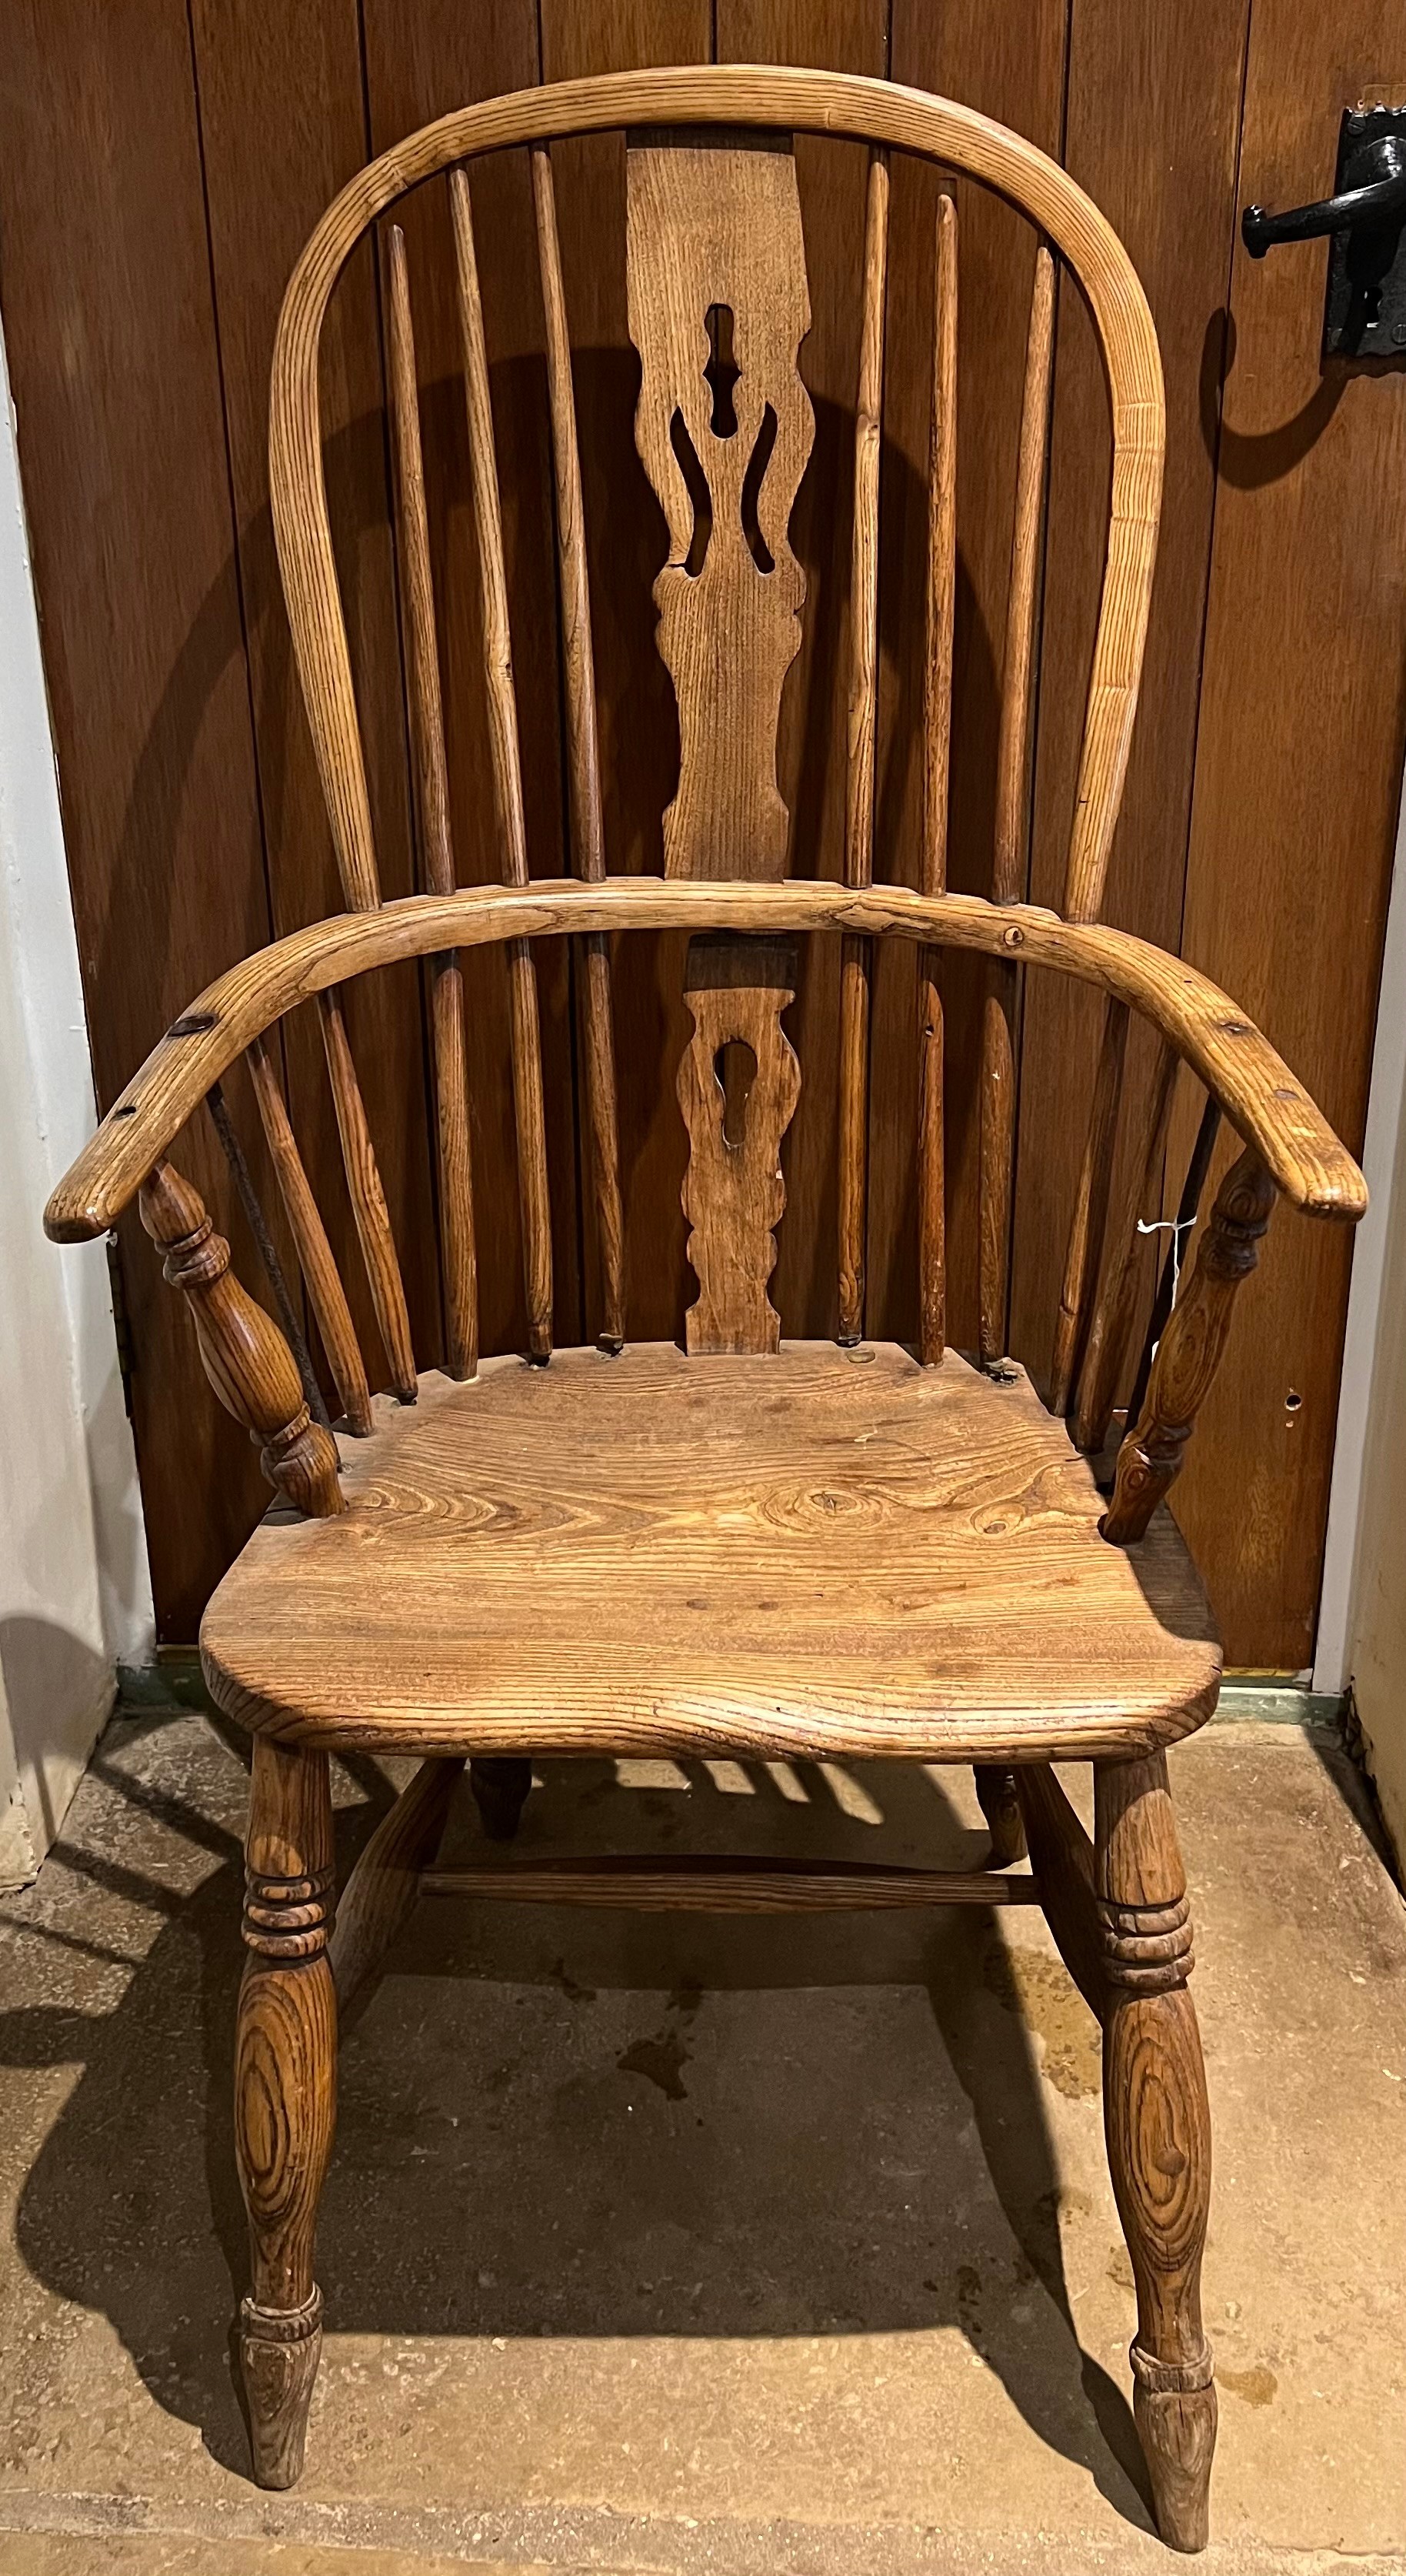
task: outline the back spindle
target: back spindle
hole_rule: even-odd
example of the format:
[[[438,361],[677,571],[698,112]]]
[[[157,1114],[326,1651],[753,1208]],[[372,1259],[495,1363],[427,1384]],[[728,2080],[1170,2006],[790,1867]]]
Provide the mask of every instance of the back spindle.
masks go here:
[[[1126,1004],[1110,996],[1106,1005],[1094,1090],[1057,1318],[1049,1399],[1051,1411],[1063,1416],[1069,1403],[1091,1298],[1103,1252],[1114,1151],[1116,1145],[1130,1014]]]
[[[1037,249],[1023,392],[999,731],[993,866],[993,901],[1015,904],[1023,895],[1035,630],[1038,603],[1040,539],[1047,453],[1054,308],[1054,264],[1043,244]],[[988,969],[983,1018],[980,1094],[979,1213],[979,1348],[983,1365],[992,1365],[1005,1353],[1016,1101],[1014,1037],[1018,970],[999,961]]]
[[[332,987],[318,994],[319,1019],[351,1202],[373,1306],[384,1345],[392,1389],[403,1404],[417,1401],[418,1383],[405,1294],[391,1224],[338,990]]]
[[[532,153],[533,187],[544,310],[548,390],[553,442],[572,837],[577,872],[586,881],[599,882],[606,874],[594,667],[579,448],[551,159],[547,148],[539,145]],[[601,1344],[618,1350],[625,1337],[625,1258],[609,946],[604,934],[590,934],[577,944],[582,968],[586,1087],[602,1291]]]
[[[1155,1355],[1172,1315],[1182,1266],[1196,1222],[1219,1131],[1221,1115],[1218,1103],[1208,1096],[1189,1160],[1170,1246],[1163,1264],[1127,1414],[1128,1429],[1131,1433],[1141,1415]]]
[[[921,890],[933,897],[945,893],[952,705],[956,552],[956,411],[958,286],[956,206],[946,193],[939,197],[935,240],[935,313],[929,449],[928,542],[923,738],[924,749]],[[919,1098],[918,1171],[919,1245],[919,1355],[924,1366],[940,1363],[946,1340],[944,1072],[944,1040],[940,950],[924,944],[918,954]]]
[[[486,344],[468,177],[461,165],[449,173],[466,398],[472,493],[479,555],[483,644],[496,824],[503,849],[505,881],[525,888],[528,872],[520,754],[511,649],[501,507],[493,429]],[[552,1258],[538,990],[530,942],[519,939],[508,942],[513,1075],[529,1350],[534,1359],[547,1360],[552,1348]]]
[[[252,1041],[245,1054],[265,1135],[308,1295],[350,1432],[361,1438],[372,1430],[371,1400],[365,1367],[340,1275],[299,1149],[266,1039],[261,1036]]]
[[[424,889],[440,896],[454,892],[455,879],[435,611],[422,456],[418,386],[405,237],[398,224],[388,234],[389,336],[396,510],[410,723]],[[457,1380],[471,1379],[477,1371],[479,1339],[478,1290],[462,969],[452,950],[430,960],[437,1156],[447,1372]]]
[[[1147,1210],[1160,1204],[1163,1162],[1178,1065],[1176,1053],[1163,1042],[1159,1047],[1151,1094],[1144,1153],[1113,1233],[1111,1259],[1102,1278],[1080,1370],[1073,1424],[1075,1446],[1092,1454],[1102,1449],[1108,1433],[1119,1379],[1132,1328],[1144,1238],[1138,1230]]]
[[[845,881],[854,888],[872,883],[877,674],[878,521],[890,173],[883,153],[871,157],[868,182],[860,359],[856,412],[849,691],[848,695]],[[839,1340],[845,1344],[860,1341],[864,1331],[871,940],[847,933],[842,940],[839,1145]]]

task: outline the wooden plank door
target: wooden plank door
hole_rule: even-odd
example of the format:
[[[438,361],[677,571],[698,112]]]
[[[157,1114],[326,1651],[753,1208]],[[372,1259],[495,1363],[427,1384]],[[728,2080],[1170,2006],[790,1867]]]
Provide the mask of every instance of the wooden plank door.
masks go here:
[[[1261,1020],[1354,1152],[1361,1149],[1406,725],[1406,375],[1397,364],[1319,364],[1327,243],[1272,250],[1261,264],[1234,247],[1217,456],[1217,491],[1182,948]],[[1352,1249],[1342,1233],[1281,1215],[1229,1367],[1205,1410],[1177,1510],[1203,1563],[1234,1662],[1294,1671],[1311,1663]],[[1240,161],[1240,201],[1289,207],[1331,192],[1340,112],[1354,103],[1406,103],[1406,6],[1398,0],[1338,0],[1326,11],[1291,0],[1253,0]]]
[[[268,355],[286,270],[322,205],[357,164],[413,124],[474,95],[612,67],[711,58],[811,61],[952,93],[1062,156],[1119,228],[1148,284],[1170,398],[1166,506],[1142,712],[1110,882],[1109,917],[1188,954],[1243,997],[1354,1144],[1360,1139],[1406,706],[1406,391],[1396,369],[1319,371],[1323,246],[1248,261],[1236,246],[1240,203],[1292,204],[1329,186],[1340,110],[1362,95],[1406,96],[1406,0],[1188,0],[1176,11],[1079,0],[500,0],[468,12],[455,0],[134,0],[120,21],[82,0],[0,0],[0,277],[101,1103],[199,983],[252,945],[337,900],[270,546],[264,458]],[[1312,1642],[1350,1246],[1327,1230],[1282,1217],[1177,1496],[1237,1664],[1301,1669]],[[631,433],[637,367],[625,327],[622,143],[600,136],[554,153],[583,452],[610,869],[656,869],[678,738],[649,595],[664,540]],[[780,763],[796,873],[840,873],[850,486],[865,191],[862,149],[806,138],[798,151],[814,325],[801,357],[818,431],[792,534],[810,581],[806,640],[783,699]],[[1020,373],[1034,243],[1011,209],[963,185],[957,674],[950,881],[987,890]],[[565,849],[545,372],[526,168],[505,155],[476,175],[536,874],[559,871]],[[876,874],[917,882],[918,668],[935,173],[894,169],[881,514],[881,652]],[[372,244],[351,263],[328,326],[329,461],[386,891],[413,883],[414,853],[387,488],[379,284]],[[1034,898],[1058,899],[1096,600],[1106,403],[1086,314],[1068,291],[1059,302],[1028,871]],[[133,1397],[161,1634],[181,1639],[262,1502],[253,1459],[205,1398],[144,1244],[131,1253]],[[616,982],[634,1335],[675,1332],[685,1303],[674,1072],[686,1035],[679,941],[628,944]],[[445,608],[452,803],[464,879],[496,872],[480,778],[484,728],[464,653],[474,576],[454,335],[436,285],[444,225],[428,196],[409,206],[437,587]],[[1087,996],[1032,978],[1024,1010],[1011,1345],[1045,1367],[1099,1014]],[[420,996],[410,974],[355,996],[358,1050],[424,1362],[439,1349]],[[873,1013],[868,1329],[909,1338],[916,1327],[913,958],[882,953]],[[793,1020],[807,1082],[792,1134],[776,1296],[789,1332],[835,1325],[835,961],[817,941]],[[576,1003],[566,956],[543,965],[559,1340],[596,1327]],[[518,1230],[502,1000],[482,959],[473,1027],[480,1232],[500,1253],[486,1286],[484,1348],[519,1341]],[[951,1329],[975,1341],[975,981],[958,957],[948,963]],[[294,1028],[284,1068],[320,1196],[358,1277],[318,1049]],[[195,1176],[256,1275],[208,1139]],[[1167,1170],[1173,1199],[1196,1105],[1188,1085]]]

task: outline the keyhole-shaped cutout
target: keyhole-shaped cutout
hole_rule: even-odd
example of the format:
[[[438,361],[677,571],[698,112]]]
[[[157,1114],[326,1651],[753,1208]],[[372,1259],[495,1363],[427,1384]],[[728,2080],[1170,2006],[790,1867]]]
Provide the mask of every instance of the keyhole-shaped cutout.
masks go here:
[[[723,1134],[725,1142],[732,1148],[740,1147],[745,1136],[747,1109],[757,1071],[757,1056],[750,1044],[743,1039],[729,1039],[718,1049],[714,1059],[714,1073],[723,1095]]]
[[[725,438],[735,435],[738,427],[734,395],[741,370],[733,356],[734,312],[726,304],[713,304],[705,313],[705,327],[711,354],[703,372],[712,392],[713,404],[710,426],[714,437]]]

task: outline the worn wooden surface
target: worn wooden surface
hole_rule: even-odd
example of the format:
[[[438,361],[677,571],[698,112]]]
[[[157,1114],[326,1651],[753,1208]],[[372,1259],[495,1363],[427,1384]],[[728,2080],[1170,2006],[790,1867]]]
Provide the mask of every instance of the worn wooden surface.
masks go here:
[[[600,881],[606,868],[595,671],[579,441],[551,155],[541,147],[533,152],[533,183],[544,313],[546,362],[552,426],[572,844],[577,872],[587,881]],[[580,1014],[601,1304],[601,1342],[618,1348],[625,1334],[625,1254],[612,984],[608,946],[602,934],[593,934],[579,948],[581,982]]]
[[[785,1209],[780,1147],[801,1090],[800,1068],[781,1019],[796,990],[795,950],[783,942],[700,939],[690,943],[684,989],[695,1032],[680,1064],[677,1089],[690,1146],[682,1199],[690,1229],[685,1253],[700,1288],[684,1319],[688,1353],[776,1351],[781,1324],[767,1292],[776,1257],[775,1232]]]
[[[822,1864],[711,1855],[694,1858],[680,1854],[641,1859],[631,1856],[546,1861],[519,1867],[497,1864],[428,1871],[422,1882],[424,1894],[640,1910],[775,1914],[843,1910],[876,1910],[949,1904],[1032,1904],[1040,1901],[1033,1879],[988,1871],[926,1870],[856,1862]]]
[[[391,1386],[404,1401],[412,1401],[416,1368],[408,1309],[398,1251],[340,995],[330,984],[318,992],[318,1014],[347,1183],[367,1282],[388,1364]]]
[[[1239,782],[1237,710],[1249,691],[1256,744],[1293,703],[1265,867],[1277,888],[1300,861],[1285,828],[1334,770],[1322,732],[1344,690],[1353,699],[1354,795],[1315,809],[1313,864],[1325,886],[1368,849],[1364,911],[1303,916],[1270,896],[1276,934],[1257,958],[1254,1010],[1305,1069],[1351,1137],[1361,1085],[1400,747],[1382,710],[1395,702],[1395,637],[1374,625],[1402,506],[1391,379],[1316,394],[1317,254],[1257,268],[1236,257],[1233,336],[1219,313],[1231,246],[1243,75],[1247,191],[1292,200],[1328,178],[1333,99],[1382,79],[1392,62],[1359,11],[1331,27],[1291,1],[1260,27],[1247,66],[1243,0],[1143,28],[1106,0],[639,0],[629,13],[508,0],[471,27],[451,0],[423,0],[408,20],[385,0],[292,0],[271,19],[247,0],[195,0],[188,39],[148,8],[137,41],[64,8],[15,13],[16,76],[1,108],[4,303],[102,1101],[199,977],[250,943],[228,921],[266,904],[280,929],[326,907],[334,880],[269,540],[265,409],[278,297],[317,212],[368,152],[439,112],[537,79],[715,53],[885,72],[988,113],[1065,161],[1111,219],[1143,276],[1162,342],[1173,428],[1147,686],[1110,878],[1112,917],[1175,945],[1180,920],[1216,464],[1224,506],[1208,669],[1232,668],[1201,746],[1219,782]],[[1337,1334],[1307,1320],[1325,1294],[1339,1316],[1345,1264],[1313,1236],[1283,1229],[1266,1293],[1293,1330],[1269,1333],[1221,1385],[1177,1507],[1233,1572],[1227,1606],[1238,1647],[1296,1665],[1305,1651],[1330,1447]],[[604,796],[615,866],[648,863],[670,787],[670,709],[639,675],[650,660],[648,586],[660,555],[632,453],[623,337],[623,146],[615,137],[563,144],[588,546],[604,575]],[[834,720],[848,550],[845,462],[861,300],[864,148],[802,135],[797,147],[814,322],[801,369],[817,407],[817,444],[792,531],[808,572],[807,634],[782,707],[782,782],[810,865],[837,867],[844,756]],[[542,677],[520,708],[532,864],[562,865],[561,737],[543,345],[527,155],[492,156],[474,180],[518,662]],[[957,173],[973,296],[964,331],[955,883],[980,888],[988,851],[996,701],[983,638],[1002,629],[1017,386],[1032,237],[1013,210]],[[320,416],[381,888],[398,895],[413,880],[373,275],[369,241],[353,254],[325,323]],[[1033,887],[1056,898],[1062,886],[1105,530],[1106,391],[1090,318],[1063,296],[1055,407],[1036,766]],[[888,371],[879,794],[887,867],[917,877],[917,664],[936,173],[895,159],[891,298],[902,332]],[[1044,1379],[1098,1008],[1065,987],[1037,984],[1026,1001],[1012,1343]],[[128,1259],[145,1489],[159,1611],[176,1632],[240,1535],[255,1493],[216,1421],[210,1441],[218,1506],[203,1521],[164,1473],[185,1346],[147,1262]],[[350,1020],[418,1351],[432,1360],[442,1346],[425,1125],[416,1108],[425,1057],[413,972],[362,984]],[[914,1331],[914,959],[885,952],[872,1003],[871,1062],[881,1115],[871,1143],[866,1273],[872,1328]],[[419,322],[432,542],[443,601],[461,607],[477,579],[454,413],[445,226],[428,190],[405,202]],[[677,1119],[637,1066],[649,1066],[678,975],[653,981],[653,956],[640,942],[624,1065],[641,1105],[630,1109],[627,1223],[647,1253],[637,1292],[668,1330],[679,1274]],[[496,1083],[506,1008],[501,959],[470,962],[468,1049],[475,1097],[476,1174],[495,1255],[484,1266],[484,1341],[521,1338],[511,1102]],[[834,1055],[803,991],[795,1022],[810,1046],[776,1294],[784,1316],[823,1330],[830,1289],[800,1249],[833,1190]],[[285,1030],[282,1079],[373,1381],[386,1381],[336,1172],[336,1143],[312,1014]],[[451,615],[445,712],[462,875],[492,870],[472,616]],[[578,1295],[564,958],[543,955],[557,1305]],[[962,960],[949,960],[949,1233],[959,1343],[974,1338]],[[1239,878],[1234,796],[1203,798],[1191,918]],[[1230,1467],[1267,1417],[1284,1428],[1274,1527],[1236,1511]],[[1323,557],[1318,625],[1277,613],[1273,587],[1311,543]],[[1116,1201],[1141,1146],[1153,1051],[1133,1035]],[[75,485],[102,490],[108,579],[95,588],[80,528],[63,500]],[[73,191],[70,168],[99,126],[113,144],[98,195]],[[76,318],[78,371],[57,368],[50,266]],[[233,753],[228,714],[253,716],[254,764]],[[176,290],[145,304],[132,280],[160,271]],[[1127,132],[1158,131],[1165,154],[1128,153]],[[195,1163],[222,1222],[223,1174]],[[167,936],[132,939],[159,907]],[[1263,638],[1285,638],[1288,661],[1264,660]],[[84,656],[103,677],[100,725]],[[1336,692],[1317,676],[1346,650]],[[1373,534],[1347,495],[1369,492]]]
[[[370,1836],[339,1895],[328,1952],[340,2011],[344,2012],[410,1916],[419,1895],[422,1873],[433,1865],[464,1765],[461,1756],[425,1760]]]
[[[1261,1241],[1274,1208],[1274,1183],[1253,1151],[1245,1151],[1227,1175],[1200,1240],[1194,1267],[1177,1300],[1157,1348],[1141,1412],[1119,1449],[1113,1498],[1106,1519],[1106,1535],[1115,1545],[1137,1539],[1182,1468],[1189,1435],[1218,1370],[1229,1335],[1237,1291],[1258,1262]]]
[[[371,1427],[370,1397],[365,1365],[340,1274],[289,1117],[272,1052],[262,1036],[253,1040],[246,1054],[261,1120],[297,1251],[301,1270],[350,1431],[362,1437]]]
[[[1398,368],[1320,365],[1324,252],[1308,250],[1295,270],[1251,260],[1236,236],[1229,279],[1229,329],[1183,940],[1186,956],[1232,986],[1252,1016],[1272,1015],[1276,1037],[1353,1151],[1364,1130],[1382,939],[1399,815],[1406,646],[1399,569],[1406,557],[1406,375]],[[1213,1473],[1192,1453],[1176,1508],[1214,1580],[1244,1663],[1296,1672],[1312,1661],[1351,1249],[1283,1224],[1258,1284],[1258,1322],[1219,1381],[1206,1419]],[[1289,0],[1252,10],[1240,155],[1241,201],[1294,206],[1330,187],[1340,107],[1349,100],[1406,98],[1406,18],[1364,0],[1342,0],[1327,17]],[[1267,1485],[1253,1512],[1234,1508],[1236,1460],[1262,1460]],[[1168,1165],[1173,1194],[1196,1111],[1180,1109]]]
[[[353,1741],[479,1752],[702,1749],[1013,1759],[1048,1748],[1134,1749],[1186,1731],[1212,1706],[1220,1663],[1194,1573],[1165,1517],[1132,1552],[1109,1547],[1096,1535],[1102,1506],[1090,1473],[1020,1375],[994,1385],[953,1354],[929,1371],[892,1346],[785,1345],[778,1356],[689,1359],[672,1346],[558,1354],[545,1372],[513,1360],[486,1362],[472,1387],[426,1377],[413,1411],[376,1403],[381,1432],[349,1449],[342,1544],[316,1524],[263,1526],[211,1603],[202,1632],[206,1672],[219,1703],[244,1721]]]
[[[959,301],[958,224],[954,200],[944,192],[938,199],[934,257],[934,300],[928,460],[927,589],[924,603],[922,820],[920,890],[931,897],[946,892],[951,770],[957,554],[957,344]],[[940,951],[924,945],[917,960],[917,1017],[919,1060],[917,1136],[918,1242],[918,1345],[923,1362],[934,1365],[942,1357],[947,1331],[946,1238],[945,1036]]]
[[[247,1957],[239,1998],[235,2061],[235,2148],[249,2228],[252,2280],[240,2313],[240,2347],[255,2477],[265,2487],[287,2489],[301,2474],[307,2416],[320,2355],[322,2302],[312,2271],[317,2207],[335,2128],[336,1998],[328,1950],[333,1858],[331,1805],[326,1754],[267,1743],[254,1747],[243,1928]]]
[[[475,888],[446,899],[419,898],[318,924],[245,961],[209,987],[142,1066],[48,1202],[44,1223],[56,1240],[82,1240],[107,1230],[180,1126],[238,1053],[296,1003],[387,962],[450,948],[574,932],[677,926],[721,932],[805,931],[837,926],[864,936],[889,934],[1055,968],[1102,988],[1148,1017],[1198,1074],[1238,1131],[1253,1140],[1282,1194],[1309,1212],[1355,1220],[1367,1203],[1361,1172],[1272,1048],[1221,991],[1174,958],[1103,926],[1070,924],[1032,907],[999,908],[975,897],[924,898],[897,887],[861,890],[792,881],[785,886],[663,884],[657,880],[617,879],[595,887],[571,881],[514,888]]]
[[[675,686],[680,734],[679,784],[663,819],[666,877],[782,877],[786,871],[790,821],[776,782],[776,736],[782,682],[798,648],[804,577],[788,543],[789,512],[810,451],[814,417],[795,361],[810,318],[794,159],[785,140],[763,134],[714,145],[684,132],[634,140],[626,153],[629,327],[642,364],[635,439],[669,526],[669,557],[653,588],[660,613],[657,643]]]
[[[1163,1759],[1095,1765],[1095,1884],[1107,2001],[1104,2029],[1104,2118],[1110,2170],[1138,2294],[1138,2332],[1131,2350],[1135,2417],[1151,2481],[1160,2535],[1173,2548],[1192,2553],[1206,2547],[1209,2530],[1209,2486],[1217,2423],[1216,2394],[1200,2306],[1200,2273],[1210,2196],[1210,2133],[1205,2074],[1196,2016],[1186,1984],[1193,1964],[1191,1919]]]
[[[182,1291],[189,1306],[204,1372],[225,1411],[244,1427],[258,1449],[264,1475],[297,1510],[316,1516],[338,1516],[343,1509],[335,1441],[322,1423],[312,1421],[296,1364],[282,1332],[231,1273],[229,1244],[214,1228],[197,1191],[168,1163],[161,1162],[144,1181],[140,1196],[141,1223],[162,1254],[166,1282]]]

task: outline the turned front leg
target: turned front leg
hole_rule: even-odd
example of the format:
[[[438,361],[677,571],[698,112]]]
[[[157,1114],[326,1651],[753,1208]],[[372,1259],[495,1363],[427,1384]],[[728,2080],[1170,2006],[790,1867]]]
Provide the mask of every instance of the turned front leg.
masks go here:
[[[336,2002],[328,1945],[333,1900],[332,1831],[327,1755],[255,1737],[243,1934],[249,1952],[239,1998],[235,2077],[236,2156],[250,2233],[252,2288],[242,2305],[240,2342],[255,2477],[264,2488],[288,2488],[301,2475],[307,2417],[321,2350],[322,2297],[313,2279],[314,2230],[335,2120]]]
[[[1111,2176],[1138,2292],[1138,2333],[1131,2348],[1136,2422],[1151,2480],[1159,2532],[1168,2545],[1187,2552],[1206,2546],[1210,2479],[1218,2408],[1200,2306],[1200,2274],[1209,2205],[1211,2131],[1197,2019],[1186,1983],[1193,1962],[1190,1912],[1163,1757],[1139,1761],[1095,1765],[1096,1822],[1095,1885],[1107,1991],[1103,2061],[1105,2128]]]

